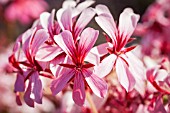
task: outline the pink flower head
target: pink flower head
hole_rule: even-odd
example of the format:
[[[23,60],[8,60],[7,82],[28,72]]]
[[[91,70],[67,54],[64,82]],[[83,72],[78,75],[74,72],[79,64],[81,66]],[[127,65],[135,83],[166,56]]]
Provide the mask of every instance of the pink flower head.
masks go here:
[[[42,83],[39,76],[42,75],[43,75],[46,77],[52,78],[52,76],[47,76],[44,74],[43,73],[47,68],[48,70],[48,62],[44,63],[36,61],[35,59],[35,55],[40,45],[46,41],[49,36],[46,31],[42,29],[38,30],[36,28],[34,29],[30,29],[28,30],[18,38],[15,45],[13,50],[13,54],[9,57],[9,61],[15,69],[14,70],[17,74],[17,79],[16,79],[14,91],[16,92],[17,96],[17,103],[21,105],[21,103],[18,96],[18,92],[25,92],[24,97],[26,104],[32,107],[34,106],[34,102],[41,104],[42,102]],[[27,81],[29,81],[27,86],[26,83]],[[22,46],[22,49],[20,49],[20,46]]]
[[[142,23],[138,25],[136,30],[135,31],[135,35],[142,37],[141,43],[142,47],[142,52],[146,55],[150,56],[153,58],[158,58],[162,56],[162,55],[167,56],[168,56],[170,60],[170,53],[169,55],[170,48],[170,41],[169,37],[170,33],[169,34],[170,24],[170,9],[169,4],[170,6],[170,1],[168,0],[157,0],[157,1],[150,5],[146,11],[142,18]]]
[[[170,83],[170,76],[168,72],[166,70],[162,69],[158,66],[158,67],[151,68],[147,70],[147,74],[146,72],[147,78],[148,80],[151,84],[156,90],[153,92],[155,93],[151,92],[152,95],[153,93],[153,96],[151,101],[150,102],[149,106],[148,106],[150,111],[154,113],[154,112],[158,112],[158,111],[162,113],[169,112],[169,109],[166,109],[166,105],[170,103],[169,102],[165,103],[164,104],[163,100],[169,99],[170,89],[169,91]],[[166,98],[162,96],[167,96]],[[147,87],[150,88],[152,87]]]
[[[94,44],[98,36],[99,32],[91,28],[86,28],[81,34],[79,42],[75,44],[71,32],[67,31],[67,30],[62,32],[60,35],[56,35],[54,39],[55,39],[56,42],[63,50],[69,57],[72,60],[68,63],[64,64],[60,64],[60,66],[64,67],[62,71],[60,73],[57,79],[54,80],[51,85],[51,89],[54,95],[58,93],[65,87],[68,82],[73,80],[74,81],[73,92],[73,99],[76,104],[80,105],[80,106],[84,104],[85,98],[85,88],[89,88],[88,87],[89,86],[94,93],[98,96],[100,97],[104,97],[106,95],[107,89],[107,85],[105,81],[104,81],[92,72],[91,67],[95,66],[94,65],[90,63],[85,63],[84,60],[87,55]],[[87,85],[85,84],[88,84],[88,86]]]
[[[142,62],[134,55],[130,51],[136,47],[134,46],[130,46],[132,47],[125,48],[125,45],[132,40],[130,37],[132,34],[136,26],[139,19],[139,15],[135,14],[132,9],[128,8],[125,9],[121,14],[119,18],[119,23],[118,27],[117,27],[113,18],[109,10],[106,6],[102,5],[98,5],[97,7],[96,5],[96,11],[98,15],[95,19],[96,21],[103,30],[107,33],[106,37],[109,47],[107,47],[107,50],[110,55],[103,59],[101,63],[96,67],[95,72],[95,73],[101,77],[103,77],[110,73],[114,66],[115,67],[118,79],[120,83],[126,90],[126,91],[130,91],[133,89],[134,85],[138,91],[142,94],[144,94],[144,75],[143,70],[144,68]],[[135,85],[135,81],[136,82],[139,83]]]
[[[38,18],[40,13],[41,13],[48,7],[47,3],[43,0],[38,1],[36,0],[14,0],[7,8],[5,12],[5,16],[7,20],[11,21],[15,21],[17,20],[22,23],[24,24],[28,24],[29,23],[34,19]]]
[[[58,76],[57,74],[60,69],[61,68],[57,66],[58,64],[64,62],[64,61],[66,54],[65,54],[54,40],[54,35],[58,35],[61,31],[65,30],[69,30],[72,34],[74,38],[75,44],[78,39],[79,36],[82,31],[90,21],[93,17],[95,14],[95,13],[92,8],[86,8],[89,7],[92,3],[93,5],[94,1],[86,1],[81,3],[76,6],[77,3],[74,1],[65,1],[63,4],[63,8],[57,11],[57,20],[58,21],[54,20],[55,12],[55,10],[52,10],[51,14],[45,12],[40,15],[40,25],[41,25],[43,29],[47,30],[50,36],[50,39],[40,47],[36,54],[35,59],[39,61],[51,61],[50,66],[50,68],[54,75]],[[77,19],[78,15],[80,17]]]

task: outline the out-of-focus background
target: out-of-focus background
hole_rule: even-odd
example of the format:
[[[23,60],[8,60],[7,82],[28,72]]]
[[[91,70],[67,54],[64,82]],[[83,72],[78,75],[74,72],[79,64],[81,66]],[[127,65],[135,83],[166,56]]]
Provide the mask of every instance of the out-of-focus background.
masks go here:
[[[0,0],[0,44],[0,48],[4,48],[8,46],[11,42],[14,42],[19,35],[28,29],[39,16],[40,13],[44,11],[46,11],[50,12],[53,8],[57,10],[61,7],[64,0]],[[95,7],[96,4],[104,4],[108,6],[112,13],[115,19],[116,20],[117,20],[119,15],[123,10],[124,8],[129,7],[133,8],[134,12],[139,14],[142,15],[145,11],[149,4],[150,4],[155,0],[96,0],[96,3],[91,7]],[[91,21],[90,26],[92,26],[97,29],[101,30],[95,22],[93,19],[92,22]],[[98,39],[97,44],[104,42],[105,39],[103,38],[99,38],[99,41]],[[102,37],[101,34],[100,37]],[[1,49],[0,49],[1,51],[3,50]],[[80,0],[82,1],[84,0]]]

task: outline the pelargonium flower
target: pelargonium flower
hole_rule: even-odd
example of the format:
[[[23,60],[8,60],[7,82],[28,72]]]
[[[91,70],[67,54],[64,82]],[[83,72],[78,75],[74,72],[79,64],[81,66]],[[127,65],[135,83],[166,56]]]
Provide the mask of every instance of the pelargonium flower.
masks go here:
[[[170,1],[168,0],[157,0],[148,7],[145,13],[142,17],[142,23],[140,23],[135,31],[135,35],[142,37],[141,43],[142,47],[142,51],[144,55],[147,55],[152,57],[153,58],[158,58],[162,56],[163,55],[168,56],[170,59],[169,55],[170,56],[169,52],[170,48],[169,44],[170,42],[169,36],[170,22],[170,7],[169,9]]]
[[[170,76],[168,72],[164,69],[159,69],[162,68],[158,66],[153,68],[148,69],[146,74],[147,76],[148,81],[149,81],[154,88],[155,89],[151,92],[149,93],[153,94],[153,96],[151,100],[150,101],[148,108],[151,112],[158,112],[158,111],[162,113],[169,112],[169,109],[166,109],[166,106],[170,104],[167,100],[169,99],[170,89],[169,91],[170,83]],[[168,102],[163,102],[163,101],[167,101]],[[149,90],[151,91],[150,88]]]
[[[110,55],[103,59],[99,65],[95,68],[95,73],[101,77],[103,77],[110,73],[113,68],[115,68],[118,79],[120,83],[126,90],[127,91],[131,91],[135,85],[137,91],[139,91],[143,96],[144,94],[144,77],[144,71],[143,73],[144,68],[142,62],[131,52],[129,52],[135,48],[135,46],[127,47],[126,49],[125,45],[134,39],[129,38],[132,34],[136,26],[139,19],[139,15],[135,14],[132,9],[128,8],[126,8],[120,15],[118,28],[109,10],[106,6],[102,5],[98,5],[97,7],[96,5],[96,11],[98,15],[95,19],[99,26],[107,33],[106,37],[108,45],[109,45],[106,49],[104,48]]]
[[[93,46],[98,36],[99,32],[91,28],[86,28],[81,34],[80,39],[75,45],[74,40],[72,35],[70,31],[63,31],[60,35],[56,35],[54,39],[55,39],[56,42],[70,58],[70,61],[64,64],[64,63],[59,65],[62,66],[63,66],[63,70],[59,73],[58,77],[53,81],[51,85],[51,89],[54,95],[58,93],[65,87],[68,82],[73,80],[74,84],[73,89],[73,99],[76,104],[80,105],[80,106],[84,104],[85,98],[85,89],[89,87],[96,95],[100,97],[104,97],[106,95],[107,89],[107,85],[105,81],[98,77],[98,75],[94,74],[91,69],[94,65],[93,64],[84,62],[85,57],[86,57],[90,50]]]
[[[29,29],[18,38],[15,45],[14,44],[13,54],[9,57],[9,61],[10,63],[14,68],[14,72],[18,73],[17,74],[17,78],[15,84],[14,91],[16,92],[17,96],[17,102],[20,106],[21,104],[19,97],[19,92],[25,92],[24,97],[26,104],[32,107],[34,106],[34,102],[41,104],[42,102],[42,83],[39,76],[42,75],[49,78],[53,78],[52,76],[46,75],[47,74],[43,72],[46,70],[48,70],[48,62],[42,63],[44,62],[39,62],[35,60],[35,55],[38,49],[38,47],[47,40],[49,36],[48,33],[44,30],[42,29],[38,30],[36,28],[32,29]],[[28,85],[26,85],[26,82],[29,81]],[[21,50],[20,47],[20,46],[22,46]]]
[[[73,35],[73,37],[76,37],[75,41],[76,44],[77,39],[82,31],[94,16],[95,14],[95,13],[92,8],[88,8],[90,5],[94,3],[94,1],[86,1],[81,3],[76,6],[77,3],[74,1],[65,1],[63,4],[63,8],[59,9],[57,12],[57,20],[54,20],[55,12],[54,8],[51,13],[45,12],[40,15],[40,23],[36,26],[40,26],[39,25],[49,33],[50,37],[46,42],[41,45],[36,54],[35,59],[39,61],[50,61],[50,68],[52,72],[56,77],[57,75],[57,74],[60,69],[60,67],[58,67],[58,63],[63,63],[66,55],[54,40],[54,35],[58,35],[61,31],[65,30],[69,30]],[[70,26],[69,29],[66,27]],[[87,17],[85,20],[84,18],[87,16]],[[79,19],[78,17],[79,15]]]
[[[9,5],[5,11],[5,16],[8,21],[14,21],[18,20],[20,22],[24,24],[28,24],[29,23],[34,19],[38,18],[40,13],[41,13],[46,10],[48,6],[46,2],[43,0],[39,1],[33,0],[34,1],[30,0],[32,1],[28,0],[15,0],[13,1],[12,1],[10,5]]]

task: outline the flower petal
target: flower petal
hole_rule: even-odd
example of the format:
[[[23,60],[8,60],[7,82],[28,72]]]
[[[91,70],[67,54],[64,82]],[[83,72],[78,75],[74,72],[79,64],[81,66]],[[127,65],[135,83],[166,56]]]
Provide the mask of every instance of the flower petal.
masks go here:
[[[60,54],[64,52],[62,50],[58,45],[54,46],[53,46],[45,44],[43,46],[39,48],[36,54],[35,59],[39,61],[51,61],[52,60]]]
[[[95,17],[95,19],[97,23],[109,36],[113,41],[116,41],[116,37],[115,34],[117,33],[117,29],[114,21],[112,17],[109,16],[111,15],[106,14],[102,14],[97,17]]]
[[[95,43],[98,37],[99,33],[99,31],[95,30],[92,28],[87,28],[82,32],[81,37],[79,41],[78,50],[78,52],[81,56],[81,60],[85,60],[84,59]]]
[[[75,75],[74,79],[73,94],[73,98],[74,102],[80,106],[82,106],[84,104],[85,98],[85,87],[83,77],[84,76],[80,73],[82,72],[77,72]]]
[[[92,9],[94,8],[90,8],[83,10],[83,11],[78,19],[76,23],[75,27],[74,31],[75,29],[75,37],[77,38],[80,34],[82,31],[91,20],[94,16],[95,14],[94,10]]]
[[[32,91],[32,92],[34,95],[34,101],[40,104],[42,104],[42,83],[39,77],[39,76],[38,72],[34,72],[31,76],[32,82],[32,84],[34,84]]]
[[[91,52],[100,56],[101,57],[106,54],[108,53],[107,48],[108,46],[109,48],[109,44],[108,43],[105,43],[101,44],[92,48],[90,52]]]
[[[67,0],[63,2],[62,7],[64,8],[75,7],[76,5],[76,1],[71,0]]]
[[[78,4],[76,8],[79,12],[81,12],[96,2],[93,0],[87,0],[85,1],[84,1]]]
[[[135,80],[132,74],[129,70],[128,67],[124,61],[125,60],[123,60],[120,58],[118,58],[116,62],[116,71],[118,79],[120,83],[126,90],[128,92],[132,90],[135,84]]]
[[[126,8],[121,14],[119,18],[119,24],[118,28],[120,33],[119,35],[123,37],[121,37],[123,41],[124,40],[127,40],[126,43],[130,37],[134,31],[134,30],[136,27],[138,21],[140,17],[139,15],[135,14],[131,8]]]
[[[94,67],[94,71],[95,69],[94,73],[100,77],[101,78],[102,78],[109,74],[113,68],[114,66],[114,64],[116,61],[117,56],[113,54],[110,55],[104,59],[102,61],[99,65]]]
[[[59,35],[55,35],[54,38],[55,42],[60,46],[65,53],[71,57],[71,59],[76,57],[76,50],[75,52],[76,49],[73,39],[71,32],[70,32],[66,30],[64,31],[60,34]]]
[[[99,4],[99,6],[98,4],[95,8],[95,12],[96,10],[97,15],[104,14],[104,13],[110,15],[110,17],[112,17],[111,13],[108,8],[107,6]]]
[[[75,73],[74,74],[74,70],[66,69],[65,69],[64,73],[60,75],[59,76],[57,79],[53,80],[50,87],[53,94],[54,95],[58,94],[66,85],[68,81],[72,78]]]
[[[92,64],[97,65],[100,63],[100,59],[99,55],[95,54],[91,52],[89,52],[85,58],[84,61],[86,61]]]
[[[35,36],[31,39],[30,40],[31,47],[29,48],[32,50],[31,55],[35,55],[38,49],[49,37],[49,35],[45,30],[42,29],[38,30],[35,34]]]
[[[23,92],[25,89],[24,76],[22,76],[19,72],[17,75],[17,79],[16,79],[14,91]]]
[[[32,88],[31,85],[32,82],[30,80],[26,91],[24,95],[24,99],[27,105],[31,107],[34,107],[34,102],[32,98],[30,98],[31,92],[32,89],[30,88]]]
[[[64,68],[58,64],[64,63],[65,57],[66,59],[66,54],[61,54],[59,55],[54,59],[50,62],[50,69],[54,76],[58,77],[58,76],[60,72],[61,68]]]
[[[105,44],[101,44],[92,48],[85,58],[85,62],[86,61],[95,65],[99,65],[100,61],[100,57],[101,57],[107,54],[108,52],[106,48],[109,47],[108,43],[103,43]]]
[[[48,30],[48,20],[50,16],[50,13],[46,12],[43,12],[40,16],[40,22],[42,26],[45,30]]]
[[[73,9],[69,8],[65,10],[64,10],[61,16],[61,19],[57,21],[61,21],[61,23],[64,29],[62,30],[67,30],[72,31],[72,23],[73,25],[72,20],[72,10]],[[59,22],[59,24],[60,24],[60,23]]]
[[[103,80],[90,71],[88,70],[83,70],[83,74],[85,78],[86,81],[91,89],[92,89],[93,93],[99,97],[105,97],[107,93],[107,87],[108,89],[107,84],[104,80]]]
[[[132,52],[127,52],[125,57],[122,57],[127,61],[129,65],[129,69],[131,73],[132,73],[134,77],[136,82],[135,87],[136,91],[137,90],[143,97],[145,93],[146,84],[145,81],[146,83],[145,69],[143,64],[140,60],[140,59],[135,56]]]

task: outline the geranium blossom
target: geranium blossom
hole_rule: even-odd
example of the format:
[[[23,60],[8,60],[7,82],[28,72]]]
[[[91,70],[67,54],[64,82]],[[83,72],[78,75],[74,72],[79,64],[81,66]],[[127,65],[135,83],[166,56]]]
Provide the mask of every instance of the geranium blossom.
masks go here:
[[[66,85],[67,83],[73,79],[74,83],[73,90],[73,99],[77,105],[83,105],[85,100],[85,88],[86,88],[90,87],[93,92],[94,93],[98,96],[100,97],[104,97],[106,95],[107,89],[107,85],[105,81],[104,81],[92,72],[90,68],[93,67],[93,64],[87,63],[84,62],[84,60],[90,50],[93,46],[97,38],[99,33],[95,30],[91,28],[86,28],[81,34],[79,42],[76,45],[74,42],[71,32],[67,31],[63,31],[60,35],[55,36],[55,40],[58,45],[62,48],[69,57],[71,60],[72,61],[66,64],[60,64],[60,66],[66,67],[61,72],[58,78],[52,82],[51,89],[54,95],[61,91]],[[87,82],[88,86],[86,84]]]
[[[98,15],[99,16],[95,18],[100,27],[109,35],[107,36],[106,34],[106,38],[109,45],[106,49],[110,55],[103,59],[101,63],[96,67],[95,73],[103,77],[110,73],[110,71],[114,68],[115,68],[119,82],[126,90],[127,91],[131,91],[136,83],[137,90],[139,90],[142,94],[144,93],[144,89],[142,90],[144,83],[140,83],[144,80],[143,65],[141,61],[130,52],[131,50],[135,48],[135,46],[130,46],[132,47],[125,48],[125,45],[132,40],[130,37],[132,34],[136,26],[139,19],[139,15],[133,13],[132,9],[128,8],[125,9],[121,14],[119,18],[119,23],[118,27],[117,27],[113,18],[109,10],[106,6],[102,5],[98,5],[97,7],[96,5],[96,11]]]
[[[163,56],[161,55],[170,56],[169,52],[170,48],[169,44],[170,42],[169,38],[170,20],[170,7],[169,9],[170,1],[168,0],[158,0],[156,1],[150,5],[142,17],[142,23],[140,23],[135,31],[135,35],[142,37],[141,43],[142,47],[142,50],[143,54],[150,56],[153,58],[157,58]],[[151,49],[148,49],[149,48]]]
[[[28,24],[29,23],[34,19],[38,18],[40,13],[41,13],[46,10],[48,6],[46,2],[43,0],[38,1],[36,0],[16,0],[12,1],[10,5],[9,5],[5,11],[5,16],[8,21],[16,21],[16,20],[24,24]]]
[[[43,72],[46,68],[47,70],[47,63],[49,62],[43,63],[37,62],[35,59],[35,55],[37,51],[37,48],[49,37],[45,30],[38,30],[37,32],[36,27],[35,29],[31,29],[27,31],[21,36],[18,39],[14,47],[13,54],[9,57],[9,61],[14,68],[14,71],[17,72],[17,78],[15,84],[15,88],[14,90],[18,96],[18,93],[16,92],[23,92],[25,91],[24,97],[25,101],[29,106],[33,107],[34,105],[34,101],[37,103],[41,104],[42,102],[42,85],[41,81],[39,77],[40,75],[40,71],[42,71]],[[28,79],[29,81],[27,88],[25,84],[25,83]],[[17,96],[17,100],[18,104],[21,104],[18,97]],[[22,43],[22,50],[20,50],[20,46]],[[41,37],[41,40],[38,39]],[[26,92],[25,90],[26,88]]]

